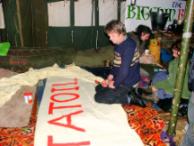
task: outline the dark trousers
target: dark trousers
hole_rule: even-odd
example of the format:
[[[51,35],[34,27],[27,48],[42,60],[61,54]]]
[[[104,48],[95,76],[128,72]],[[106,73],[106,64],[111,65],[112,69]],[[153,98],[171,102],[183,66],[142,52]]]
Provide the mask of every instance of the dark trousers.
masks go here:
[[[189,101],[188,111],[188,115],[189,125],[183,140],[181,145],[179,146],[194,146],[194,91],[192,91],[192,95]]]
[[[109,88],[105,88],[100,85],[97,85],[96,88],[96,93],[94,97],[95,97],[95,101],[101,103],[111,104],[115,103],[120,104],[124,104],[129,103],[128,98],[128,93],[130,92],[130,88],[125,86],[122,86],[122,85],[117,88],[113,89]]]

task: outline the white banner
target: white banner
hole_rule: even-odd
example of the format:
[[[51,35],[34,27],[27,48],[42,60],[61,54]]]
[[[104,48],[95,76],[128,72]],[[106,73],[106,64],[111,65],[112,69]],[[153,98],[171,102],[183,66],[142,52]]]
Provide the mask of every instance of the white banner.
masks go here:
[[[131,4],[131,0],[127,0],[126,4],[125,19],[125,23],[127,31],[134,31],[138,25],[143,24],[148,26],[151,28],[150,12],[162,11],[168,13],[170,16],[167,22],[166,26],[169,26],[167,25],[172,24],[173,20],[179,20],[184,18],[186,1],[174,0],[161,0],[163,1],[157,0],[136,0],[136,4],[134,5]]]
[[[4,29],[5,27],[4,19],[4,15],[3,10],[2,3],[0,3],[0,29]]]
[[[85,81],[80,79],[73,78],[57,77],[52,77],[47,80],[41,103],[38,114],[35,136],[35,146],[144,146],[140,138],[134,130],[130,128],[128,123],[127,116],[123,109],[120,105],[116,104],[112,105],[103,104],[99,104],[94,101],[95,88],[95,84],[90,82]]]

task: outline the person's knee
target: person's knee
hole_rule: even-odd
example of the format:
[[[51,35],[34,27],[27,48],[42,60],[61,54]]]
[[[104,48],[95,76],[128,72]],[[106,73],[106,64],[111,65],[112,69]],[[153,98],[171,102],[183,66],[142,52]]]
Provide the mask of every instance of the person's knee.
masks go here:
[[[94,97],[95,101],[101,103],[102,103],[103,99],[101,95],[100,97],[97,93]]]
[[[109,98],[103,95],[98,95],[97,93],[94,97],[95,101],[99,103],[102,103],[111,104],[115,103],[115,99],[113,98]]]

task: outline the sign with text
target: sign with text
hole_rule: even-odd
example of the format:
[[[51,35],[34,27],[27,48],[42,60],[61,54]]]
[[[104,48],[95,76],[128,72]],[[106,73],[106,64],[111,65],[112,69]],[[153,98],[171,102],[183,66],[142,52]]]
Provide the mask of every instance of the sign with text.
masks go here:
[[[127,0],[126,2],[125,21],[126,28],[128,32],[133,31],[135,30],[137,26],[141,24],[149,26],[151,29],[151,22],[150,13],[153,12],[159,12],[166,13],[169,15],[166,26],[173,23],[174,20],[181,21],[184,19],[186,2],[185,1],[177,0],[165,0],[161,1],[157,0],[136,0],[135,6],[134,4],[131,4],[131,0]]]
[[[41,103],[39,109],[36,127],[35,136],[35,146],[119,146],[117,145],[126,146],[144,146],[140,138],[134,130],[129,127],[127,118],[126,114],[120,105],[117,104],[113,105],[99,104],[94,101],[95,83],[88,82],[74,78],[52,77],[47,80]]]

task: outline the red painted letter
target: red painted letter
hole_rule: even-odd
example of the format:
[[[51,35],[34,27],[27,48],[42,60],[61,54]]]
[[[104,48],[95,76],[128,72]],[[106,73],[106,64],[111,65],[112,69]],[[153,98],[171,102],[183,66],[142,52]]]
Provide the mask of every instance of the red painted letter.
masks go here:
[[[78,80],[76,79],[73,80],[75,81],[64,83],[52,84],[51,92],[61,91],[68,90],[79,90],[79,86],[74,86],[78,84]],[[68,85],[75,85],[72,87],[67,88],[66,86],[70,86]],[[57,87],[62,87],[60,88],[55,88]]]
[[[82,107],[81,104],[72,105],[60,106],[54,106],[55,103],[54,102],[50,102],[49,107],[49,111],[48,112],[49,116],[51,114],[53,114],[53,110],[55,109],[59,109],[72,108],[81,108]]]
[[[47,146],[83,146],[90,145],[90,141],[77,142],[67,143],[53,143],[53,137],[52,136],[48,136],[48,142]]]
[[[72,117],[70,116],[74,115],[79,114],[83,112],[83,110],[79,110],[79,111],[71,113],[67,115],[64,115],[60,117],[56,118],[47,122],[50,124],[51,124],[64,127],[69,128],[71,128],[78,131],[85,132],[85,129],[72,125],[72,121],[71,123],[72,119]],[[67,124],[59,123],[58,121],[64,118],[65,118],[66,118]]]
[[[67,102],[78,99],[80,96],[79,94],[75,93],[57,93],[59,94],[55,94],[50,97],[51,100],[57,102]],[[60,100],[56,99],[57,95],[58,97],[59,95],[60,99],[62,98],[66,98],[66,96],[74,96],[69,99]]]

